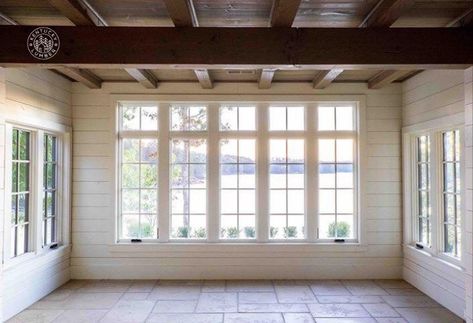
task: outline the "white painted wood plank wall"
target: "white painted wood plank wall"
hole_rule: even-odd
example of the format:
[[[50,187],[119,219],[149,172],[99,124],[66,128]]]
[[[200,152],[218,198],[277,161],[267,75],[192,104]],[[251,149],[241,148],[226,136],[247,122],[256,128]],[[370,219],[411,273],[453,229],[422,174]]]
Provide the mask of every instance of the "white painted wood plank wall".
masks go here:
[[[409,126],[459,113],[464,113],[464,72],[460,70],[429,70],[421,73],[403,83],[403,116],[402,120],[403,126]],[[449,265],[437,259],[423,255],[415,250],[404,248],[404,255],[403,278],[460,316],[464,316],[465,298],[465,276],[461,271],[452,269]],[[407,219],[411,215],[406,215]]]
[[[68,126],[72,125],[71,100],[71,82],[47,70],[35,69],[0,69],[0,153],[2,157],[0,161],[0,208],[1,222],[3,225],[4,209],[3,201],[4,195],[4,186],[5,170],[4,166],[5,146],[5,122],[35,125],[46,127],[59,124]],[[20,265],[3,269],[3,283],[0,290],[3,295],[2,310],[4,321],[49,293],[70,279],[70,248],[63,250],[58,250],[40,257],[36,257]],[[2,231],[0,225],[0,236]]]
[[[196,83],[161,83],[156,90],[144,90],[140,84],[126,83],[105,83],[102,89],[90,90],[79,84],[73,84],[73,217],[72,230],[73,246],[71,265],[73,278],[277,278],[285,277],[316,278],[401,278],[402,257],[401,248],[401,195],[400,142],[402,97],[400,84],[394,84],[380,90],[368,90],[366,84],[333,84],[325,90],[314,90],[310,84],[278,83],[267,90],[259,90],[257,85],[248,83],[218,84],[211,90],[204,90]],[[149,94],[178,95],[240,95],[256,99],[273,95],[293,95],[295,100],[301,95],[328,95],[332,96],[343,95],[364,95],[366,99],[367,131],[367,206],[361,213],[366,219],[368,247],[364,250],[336,252],[321,249],[310,254],[300,252],[274,254],[262,251],[252,255],[240,253],[228,258],[221,251],[214,254],[191,252],[174,254],[170,252],[133,252],[116,250],[110,247],[114,233],[114,222],[113,199],[116,189],[113,185],[113,148],[116,143],[114,135],[112,96],[124,94]]]
[[[472,298],[473,281],[472,277],[473,273],[472,269],[473,265],[473,250],[472,252],[473,244],[473,67],[471,67],[464,72],[464,83],[465,91],[464,95],[465,103],[465,164],[466,169],[464,178],[465,180],[466,195],[465,202],[465,235],[464,239],[465,243],[464,250],[465,255],[466,283],[466,304],[465,317],[466,321],[470,323],[473,322],[473,296]]]

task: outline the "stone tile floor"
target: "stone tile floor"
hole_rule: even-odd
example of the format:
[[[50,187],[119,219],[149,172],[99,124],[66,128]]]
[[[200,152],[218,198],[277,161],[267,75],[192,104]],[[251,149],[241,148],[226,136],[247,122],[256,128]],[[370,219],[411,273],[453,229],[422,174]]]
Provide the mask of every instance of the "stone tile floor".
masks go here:
[[[140,281],[108,280],[94,281],[72,280],[23,311],[7,322],[53,322],[57,323],[82,322],[119,322],[206,323],[389,323],[409,322],[414,323],[454,323],[463,321],[403,280],[291,280],[223,281]]]

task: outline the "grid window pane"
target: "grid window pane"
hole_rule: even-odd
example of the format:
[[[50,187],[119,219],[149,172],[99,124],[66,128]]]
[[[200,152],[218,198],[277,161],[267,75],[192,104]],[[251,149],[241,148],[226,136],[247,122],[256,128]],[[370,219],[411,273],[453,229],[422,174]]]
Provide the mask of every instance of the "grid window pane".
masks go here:
[[[121,157],[122,163],[120,168],[121,176],[121,211],[120,238],[125,239],[156,239],[158,235],[158,222],[157,218],[158,210],[158,139],[150,138],[124,138],[122,141]],[[154,122],[157,122],[157,108],[145,106],[141,108],[141,126],[140,130],[156,130],[158,126],[154,127]]]
[[[56,224],[57,212],[57,139],[54,135],[46,134],[44,136],[43,173],[43,213],[43,246],[49,245],[58,241]]]
[[[13,258],[28,252],[29,237],[30,203],[30,169],[31,165],[30,154],[31,146],[30,148],[31,132],[21,129],[13,129],[11,141],[12,145],[12,172],[11,176],[12,180],[11,204],[11,235],[10,239],[11,243],[10,248],[11,249],[10,256]]]
[[[289,107],[271,106],[269,109],[269,130],[274,131],[300,131],[305,129],[304,125],[305,121],[304,113],[305,109],[304,107]]]
[[[416,163],[417,177],[417,218],[418,234],[417,241],[430,247],[431,242],[431,225],[430,184],[430,137],[424,135],[416,138],[416,144],[417,158]]]
[[[443,178],[442,182],[443,200],[443,212],[444,228],[443,232],[444,238],[444,252],[450,256],[457,257],[461,256],[461,206],[461,190],[460,183],[461,179],[460,160],[461,147],[459,130],[452,130],[442,133],[442,148],[443,152],[442,169],[442,174]]]
[[[150,105],[135,103],[120,103],[121,119],[121,126],[122,130],[133,131],[143,130],[147,131],[158,130],[158,107],[154,105]]]
[[[255,188],[256,178],[256,139],[222,139],[220,142],[220,238],[225,239],[252,239],[256,237],[255,217],[256,207],[256,192]]]
[[[189,106],[173,105],[171,108],[171,130],[178,131],[203,131],[207,130],[207,107],[203,106]]]
[[[302,139],[270,139],[270,163],[269,167],[270,179],[270,198],[269,202],[270,220],[270,228],[269,237],[272,239],[301,239],[305,237],[304,230],[305,200],[304,190],[305,186],[305,141]]]
[[[255,119],[256,108],[253,106],[242,107],[238,106],[220,106],[220,131],[252,131],[256,130],[256,117]]]
[[[318,131],[352,131],[355,129],[354,120],[354,108],[351,106],[339,106],[335,107],[325,106],[319,106],[318,109]]]
[[[190,238],[195,239],[203,239],[207,237],[206,226],[207,200],[207,142],[203,139],[171,139],[171,169],[174,170],[170,173],[171,193],[171,238],[182,239]]]

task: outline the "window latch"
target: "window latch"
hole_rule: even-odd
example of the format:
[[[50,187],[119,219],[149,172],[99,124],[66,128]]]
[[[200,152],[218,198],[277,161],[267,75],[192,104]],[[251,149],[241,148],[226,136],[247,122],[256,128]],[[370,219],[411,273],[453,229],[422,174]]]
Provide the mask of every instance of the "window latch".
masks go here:
[[[415,245],[417,249],[422,249],[425,247],[421,244],[417,243]]]
[[[344,243],[345,241],[345,239],[334,239],[334,242],[339,243]]]
[[[49,246],[51,247],[48,248],[53,249],[57,249],[58,248],[58,244],[56,243],[53,244]]]
[[[131,242],[134,243],[140,243],[143,241],[140,239],[131,239]]]

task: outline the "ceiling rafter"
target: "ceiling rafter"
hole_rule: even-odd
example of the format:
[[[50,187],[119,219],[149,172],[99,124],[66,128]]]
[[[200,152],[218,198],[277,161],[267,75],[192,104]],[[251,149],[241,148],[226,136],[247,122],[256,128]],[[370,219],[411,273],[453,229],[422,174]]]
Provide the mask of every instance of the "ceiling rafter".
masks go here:
[[[212,89],[213,87],[213,80],[208,70],[209,69],[194,69],[194,72],[200,84],[203,89]]]
[[[447,27],[473,27],[473,4],[472,7],[466,10],[460,15],[449,22],[446,26]]]
[[[302,0],[273,0],[273,3],[270,16],[270,23],[269,23],[271,27],[291,27],[297,14],[301,1]]]
[[[261,89],[269,89],[271,86],[273,78],[276,71],[276,69],[262,69],[261,72],[258,83],[258,87]]]
[[[386,70],[380,72],[372,77],[372,78],[368,80],[368,88],[371,89],[379,89],[385,86],[390,84],[400,78],[408,74],[412,73],[412,71],[410,70]]]
[[[318,72],[315,77],[313,81],[313,87],[316,89],[324,89],[334,81],[338,75],[340,75],[343,71],[343,69],[333,68],[335,69],[327,70],[323,70]]]
[[[368,14],[359,26],[360,27],[377,27],[375,28],[384,27],[386,28],[391,26],[406,10],[413,6],[416,0],[380,0]]]
[[[146,88],[151,89],[157,88],[158,82],[157,78],[154,75],[151,71],[145,69],[129,68],[125,68],[125,71],[136,80]]]
[[[90,5],[86,0],[47,0],[50,4],[52,6],[62,13],[62,14],[77,26],[107,26],[105,21]]]

